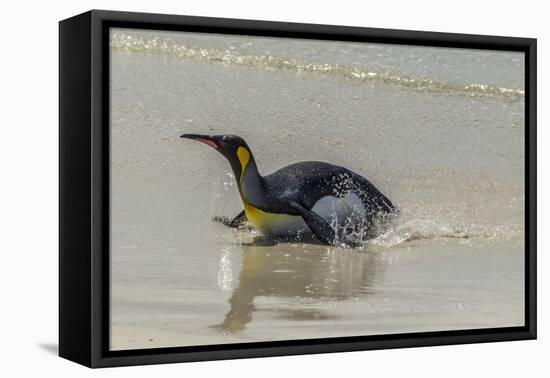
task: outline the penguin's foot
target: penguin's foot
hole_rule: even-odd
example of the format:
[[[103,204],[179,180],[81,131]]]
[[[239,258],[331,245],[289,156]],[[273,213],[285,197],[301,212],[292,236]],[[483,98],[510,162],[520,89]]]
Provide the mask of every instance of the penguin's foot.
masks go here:
[[[247,223],[247,219],[243,211],[238,215],[235,218],[231,219],[225,216],[216,216],[212,217],[212,221],[222,224],[231,228],[234,228],[242,230],[252,230],[252,227]]]
[[[229,217],[223,216],[214,216],[210,219],[214,222],[222,224],[229,227],[235,227],[232,222],[232,221]]]

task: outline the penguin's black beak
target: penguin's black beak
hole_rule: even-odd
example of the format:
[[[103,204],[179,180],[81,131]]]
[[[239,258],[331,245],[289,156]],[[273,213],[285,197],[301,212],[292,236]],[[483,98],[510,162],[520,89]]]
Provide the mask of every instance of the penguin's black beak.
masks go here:
[[[220,147],[218,142],[215,137],[206,135],[192,134],[184,134],[180,136],[183,138],[194,140],[205,144],[216,149]]]

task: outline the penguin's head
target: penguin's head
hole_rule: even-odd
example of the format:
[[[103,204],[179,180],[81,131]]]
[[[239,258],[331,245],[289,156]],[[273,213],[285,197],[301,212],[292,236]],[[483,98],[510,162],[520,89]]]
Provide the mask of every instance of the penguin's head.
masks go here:
[[[238,136],[226,134],[224,135],[211,135],[189,134],[182,134],[181,138],[191,139],[205,144],[215,149],[223,155],[229,162],[235,174],[241,177],[245,170],[248,164],[252,159],[252,154],[244,139]]]

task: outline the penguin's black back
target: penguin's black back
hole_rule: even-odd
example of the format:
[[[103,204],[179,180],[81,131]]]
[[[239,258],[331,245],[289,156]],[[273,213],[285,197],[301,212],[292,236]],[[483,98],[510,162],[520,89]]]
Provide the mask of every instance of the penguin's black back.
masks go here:
[[[355,193],[361,200],[368,214],[373,215],[381,213],[389,213],[395,211],[395,207],[387,197],[382,194],[379,190],[364,177],[343,167],[319,161],[307,161],[288,165],[264,177],[265,189],[276,208],[266,210],[285,212],[289,210],[283,204],[289,201],[295,201],[310,209],[322,198],[328,196],[340,198],[351,192]]]

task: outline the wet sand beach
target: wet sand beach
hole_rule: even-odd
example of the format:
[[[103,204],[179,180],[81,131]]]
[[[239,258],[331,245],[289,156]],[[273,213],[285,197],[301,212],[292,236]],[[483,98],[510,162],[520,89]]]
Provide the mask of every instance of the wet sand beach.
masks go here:
[[[500,327],[521,326],[524,322],[524,147],[523,56],[515,53],[369,44],[270,39],[185,33],[133,32],[117,29],[111,34],[111,349],[127,349]],[[208,147],[178,138],[182,133],[237,134],[247,139],[262,175],[297,161],[320,160],[344,166],[368,178],[400,208],[400,218],[387,230],[358,249],[345,249],[313,243],[271,243],[254,231],[230,229],[211,220],[215,216],[233,217],[243,210],[227,160]]]

